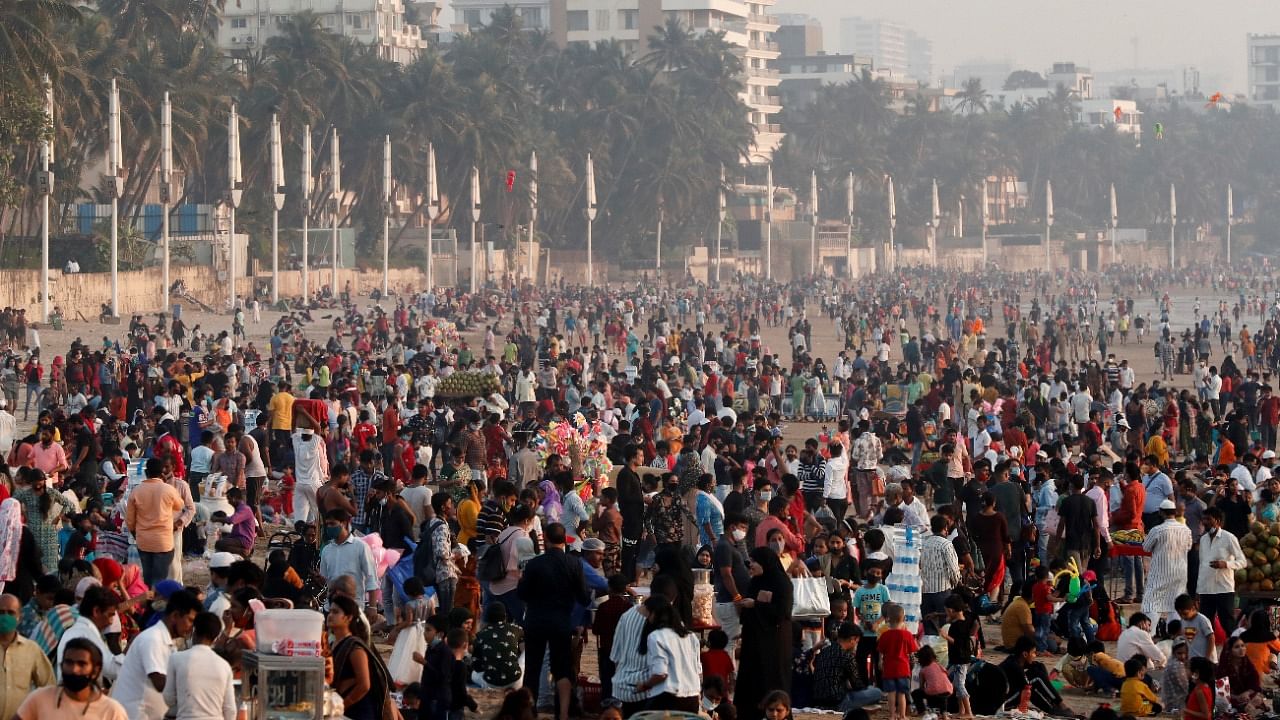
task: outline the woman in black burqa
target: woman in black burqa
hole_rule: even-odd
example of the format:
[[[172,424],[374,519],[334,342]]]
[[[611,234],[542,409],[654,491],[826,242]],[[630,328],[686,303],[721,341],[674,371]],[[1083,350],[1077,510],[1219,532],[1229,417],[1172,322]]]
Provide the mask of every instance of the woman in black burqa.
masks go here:
[[[793,664],[791,615],[793,598],[791,582],[774,550],[768,547],[758,547],[750,552],[749,572],[751,579],[748,590],[737,603],[741,611],[742,634],[741,657],[734,697],[734,702],[739,720],[760,720],[765,716],[761,702],[769,692],[777,690],[790,691]]]

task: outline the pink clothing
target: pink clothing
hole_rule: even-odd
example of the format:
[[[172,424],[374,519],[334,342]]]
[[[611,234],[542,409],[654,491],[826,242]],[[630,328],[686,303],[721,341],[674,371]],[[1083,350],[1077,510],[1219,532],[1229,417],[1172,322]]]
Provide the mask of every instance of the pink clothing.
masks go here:
[[[953,691],[953,687],[946,670],[936,661],[926,666],[922,667],[920,671],[921,683],[926,695],[950,695]]]
[[[55,442],[46,448],[40,443],[31,444],[30,457],[34,467],[44,472],[48,477],[51,484],[58,484],[58,478],[54,471],[67,466],[67,458],[64,450],[61,445]]]

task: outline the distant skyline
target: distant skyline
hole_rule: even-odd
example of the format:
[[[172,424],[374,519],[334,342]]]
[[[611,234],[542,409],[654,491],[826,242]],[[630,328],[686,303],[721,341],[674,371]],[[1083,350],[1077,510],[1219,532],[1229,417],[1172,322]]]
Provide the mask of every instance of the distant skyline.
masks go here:
[[[984,60],[1009,62],[1015,67],[1042,72],[1056,62],[1071,61],[1099,72],[1150,67],[1180,70],[1187,65],[1199,68],[1204,92],[1247,93],[1246,36],[1250,33],[1280,33],[1280,4],[1274,0],[1225,0],[1213,4],[1199,0],[1080,0],[1053,3],[1016,0],[916,0],[892,5],[824,0],[777,0],[774,13],[807,13],[821,20],[826,51],[843,50],[839,19],[854,16],[891,20],[908,26],[933,42],[934,81],[943,76],[949,81],[955,66]]]

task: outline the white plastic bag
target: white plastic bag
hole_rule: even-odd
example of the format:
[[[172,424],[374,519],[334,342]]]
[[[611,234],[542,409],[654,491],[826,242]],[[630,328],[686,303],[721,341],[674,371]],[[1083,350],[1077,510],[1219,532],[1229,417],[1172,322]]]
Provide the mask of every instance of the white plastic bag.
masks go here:
[[[416,652],[425,656],[427,649],[423,622],[417,622],[412,626],[401,631],[398,635],[391,655],[387,665],[393,680],[399,685],[406,685],[413,682],[417,682],[421,679],[423,666],[416,662],[413,657]]]

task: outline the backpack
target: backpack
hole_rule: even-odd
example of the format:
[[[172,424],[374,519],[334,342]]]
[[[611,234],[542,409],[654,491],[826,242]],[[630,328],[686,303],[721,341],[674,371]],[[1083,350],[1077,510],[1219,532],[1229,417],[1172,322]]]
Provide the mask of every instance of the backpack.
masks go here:
[[[501,540],[495,544],[487,545],[478,562],[476,575],[478,580],[491,583],[505,579],[508,573],[505,563],[505,558],[501,550],[502,546],[512,538],[510,534],[507,539]]]
[[[413,564],[414,574],[422,583],[424,587],[435,587],[437,579],[437,571],[433,537],[435,529],[444,525],[444,521],[437,518],[424,526],[421,535],[421,541],[415,550],[413,556]]]

